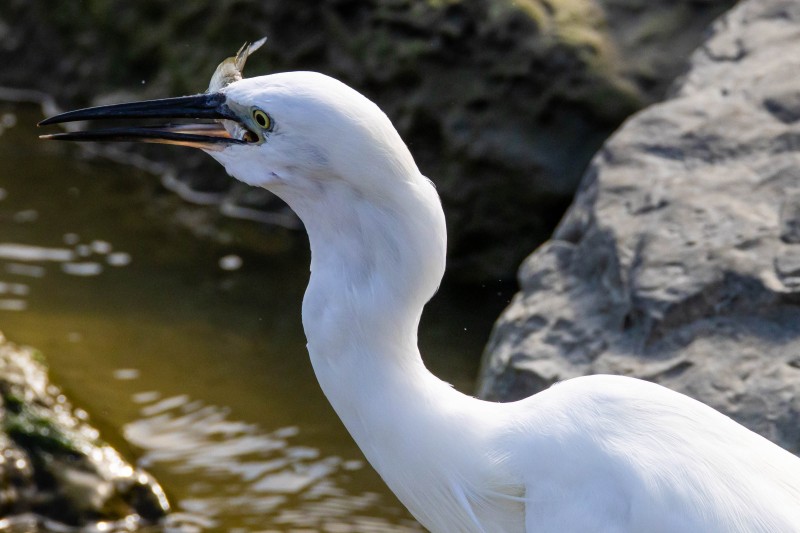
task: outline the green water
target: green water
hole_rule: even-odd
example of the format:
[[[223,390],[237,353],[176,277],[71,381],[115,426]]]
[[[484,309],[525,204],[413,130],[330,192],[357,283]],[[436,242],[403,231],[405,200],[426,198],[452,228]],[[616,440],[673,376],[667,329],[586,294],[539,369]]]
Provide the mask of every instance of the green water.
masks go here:
[[[308,250],[303,235],[239,220],[208,226],[216,216],[212,208],[186,205],[159,187],[158,177],[103,158],[87,157],[79,147],[37,141],[35,123],[42,115],[36,106],[0,105],[0,329],[12,341],[33,346],[45,353],[54,378],[79,406],[87,410],[105,438],[161,481],[177,512],[170,520],[187,531],[263,532],[268,531],[388,532],[421,530],[368,465],[319,391],[306,355],[299,308],[308,275]],[[479,358],[493,319],[508,300],[508,288],[476,287],[468,291],[446,285],[427,310],[420,339],[428,367],[463,391],[471,392]],[[245,234],[261,243],[256,251],[236,236]]]

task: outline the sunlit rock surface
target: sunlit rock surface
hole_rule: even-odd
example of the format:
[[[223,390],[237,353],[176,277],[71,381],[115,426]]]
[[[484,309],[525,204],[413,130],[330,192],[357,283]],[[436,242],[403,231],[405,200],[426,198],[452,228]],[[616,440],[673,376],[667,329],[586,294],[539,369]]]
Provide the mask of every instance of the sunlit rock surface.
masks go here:
[[[0,455],[0,531],[62,531],[71,526],[90,531],[135,531],[158,522],[169,510],[168,502],[160,486],[150,475],[130,465],[112,448],[100,440],[98,431],[88,424],[86,413],[72,406],[58,387],[50,383],[42,356],[30,348],[19,347],[5,340],[0,333]]]
[[[498,321],[486,352],[479,393],[482,397],[507,400],[528,396],[558,380],[591,373],[628,374],[655,381],[700,399],[791,450],[800,451],[800,77],[800,4],[795,0],[752,0],[743,2],[713,25],[710,37],[693,55],[690,69],[666,101],[637,114],[603,146],[585,176],[576,199],[550,241],[534,252],[518,271],[522,289]]]
[[[435,181],[444,201],[450,229],[450,270],[464,280],[510,278],[524,256],[547,236],[567,205],[592,154],[627,115],[663,95],[664,88],[681,69],[686,55],[699,41],[702,27],[734,1],[658,0],[354,0],[271,2],[163,2],[158,0],[49,3],[7,0],[0,7],[0,61],[21,67],[0,69],[0,84],[33,87],[51,92],[63,107],[147,97],[159,97],[203,91],[217,62],[233,54],[246,41],[268,35],[267,45],[249,60],[245,76],[287,70],[318,70],[337,77],[373,98],[393,119],[424,173]],[[195,201],[220,204],[226,214],[257,218],[266,206],[271,223],[297,223],[266,195],[236,185],[203,154],[147,147],[180,166],[177,179],[165,180],[170,188]]]

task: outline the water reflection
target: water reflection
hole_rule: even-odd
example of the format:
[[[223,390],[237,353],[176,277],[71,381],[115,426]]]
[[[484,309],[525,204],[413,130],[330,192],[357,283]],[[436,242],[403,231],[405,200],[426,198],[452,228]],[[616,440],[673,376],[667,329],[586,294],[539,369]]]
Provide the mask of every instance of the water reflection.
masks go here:
[[[78,405],[84,406],[107,440],[151,471],[164,486],[178,511],[166,531],[269,532],[273,531],[378,532],[421,531],[368,465],[319,391],[311,371],[300,321],[300,303],[308,272],[307,244],[281,229],[273,230],[240,221],[236,231],[258,232],[259,252],[237,245],[236,232],[216,237],[220,225],[208,223],[209,208],[195,208],[157,191],[156,177],[97,159],[83,161],[75,156],[74,147],[36,142],[33,125],[41,117],[35,108],[14,110],[17,125],[3,126],[7,112],[0,107],[0,159],[0,329],[16,342],[30,344],[45,353],[55,378]],[[482,344],[496,311],[506,303],[506,292],[493,307],[444,291],[426,312],[420,339],[432,370],[463,390],[470,390]]]
[[[124,426],[124,434],[129,441],[145,452],[140,459],[145,468],[162,467],[193,480],[176,505],[186,513],[207,518],[205,523],[215,525],[229,522],[231,517],[255,527],[268,524],[322,531],[352,532],[379,531],[385,532],[420,531],[412,522],[393,524],[369,514],[380,504],[380,495],[373,492],[349,493],[339,483],[366,466],[359,460],[346,460],[335,455],[324,456],[320,450],[304,444],[299,426],[287,426],[267,432],[252,424],[233,419],[229,409],[192,399],[187,395],[164,397],[155,390],[135,394],[132,399],[141,405],[141,418]]]
[[[19,243],[0,243],[0,262],[6,275],[20,277],[41,278],[46,275],[46,263],[58,263],[62,272],[67,275],[83,277],[97,276],[101,274],[106,266],[119,267],[128,265],[132,260],[128,252],[114,251],[112,245],[105,241],[93,241],[87,244],[80,243],[78,236],[74,234],[67,234],[64,241],[74,244],[74,248],[45,247]],[[29,285],[17,282],[8,282],[0,279],[0,311],[25,311],[28,306],[25,298],[30,292]],[[12,220],[19,222],[15,215]]]

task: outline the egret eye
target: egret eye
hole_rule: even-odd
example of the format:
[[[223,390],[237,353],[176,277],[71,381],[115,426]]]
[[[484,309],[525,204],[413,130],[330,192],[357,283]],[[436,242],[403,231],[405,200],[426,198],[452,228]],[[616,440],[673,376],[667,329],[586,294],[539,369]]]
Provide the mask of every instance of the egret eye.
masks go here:
[[[254,120],[262,129],[267,130],[271,129],[272,123],[271,119],[267,113],[259,109],[253,109],[252,115]]]

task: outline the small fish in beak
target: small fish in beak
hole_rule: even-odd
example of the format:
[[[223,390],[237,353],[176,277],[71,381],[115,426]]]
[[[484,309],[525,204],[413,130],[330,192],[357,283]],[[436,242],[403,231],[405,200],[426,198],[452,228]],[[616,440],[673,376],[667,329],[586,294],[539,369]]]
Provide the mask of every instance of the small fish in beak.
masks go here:
[[[267,38],[265,37],[251,44],[247,42],[241,47],[235,56],[227,58],[220,63],[213,74],[206,93],[213,93],[218,92],[223,88],[232,83],[243,79],[243,70],[249,56],[260,48],[265,43]]]

